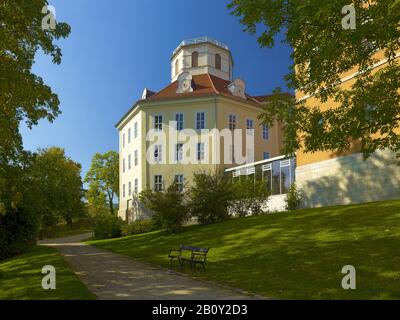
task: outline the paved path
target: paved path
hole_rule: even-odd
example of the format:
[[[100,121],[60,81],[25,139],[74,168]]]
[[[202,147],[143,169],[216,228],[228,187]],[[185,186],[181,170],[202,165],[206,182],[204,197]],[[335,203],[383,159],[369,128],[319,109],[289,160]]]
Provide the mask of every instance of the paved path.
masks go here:
[[[171,270],[142,263],[133,259],[81,243],[81,241],[90,238],[90,234],[85,234],[63,238],[40,241],[39,244],[54,247],[58,249],[89,289],[100,299],[158,300],[179,299],[219,300],[224,299],[259,299],[263,297],[248,296],[238,291],[205,282],[192,279]]]

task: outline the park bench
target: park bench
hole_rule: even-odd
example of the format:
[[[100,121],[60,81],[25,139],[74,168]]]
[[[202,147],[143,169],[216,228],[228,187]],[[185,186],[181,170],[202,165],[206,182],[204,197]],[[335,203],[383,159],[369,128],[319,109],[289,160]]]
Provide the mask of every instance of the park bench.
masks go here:
[[[178,250],[171,249],[168,257],[170,258],[170,264],[172,267],[173,260],[175,259],[179,261],[181,268],[185,262],[189,262],[191,268],[195,267],[198,264],[202,265],[203,269],[205,269],[205,264],[209,248],[204,248],[182,245],[180,245]]]

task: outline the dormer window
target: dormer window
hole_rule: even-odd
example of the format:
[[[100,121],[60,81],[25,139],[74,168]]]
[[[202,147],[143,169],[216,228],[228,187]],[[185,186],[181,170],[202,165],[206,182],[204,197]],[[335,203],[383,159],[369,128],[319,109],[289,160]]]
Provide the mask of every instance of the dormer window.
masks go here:
[[[192,68],[197,67],[198,67],[198,61],[199,53],[196,51],[192,53]]]
[[[221,56],[218,54],[216,54],[215,57],[215,67],[217,70],[221,70]]]

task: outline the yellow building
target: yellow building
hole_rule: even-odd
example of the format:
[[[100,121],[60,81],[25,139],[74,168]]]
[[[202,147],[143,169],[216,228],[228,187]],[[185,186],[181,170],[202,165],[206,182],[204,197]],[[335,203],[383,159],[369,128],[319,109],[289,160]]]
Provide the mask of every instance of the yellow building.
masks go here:
[[[389,151],[377,151],[365,162],[356,141],[351,149],[342,154],[331,152],[324,152],[306,153],[301,148],[297,153],[296,181],[304,195],[305,205],[309,207],[342,204],[359,203],[400,198],[400,165],[394,154]],[[324,111],[339,105],[334,101],[330,100],[325,103],[321,103],[314,96],[306,95],[300,91],[296,91],[296,97],[297,101],[305,101],[306,105],[311,106],[320,105]],[[342,75],[340,85],[345,90],[350,88],[356,82],[357,69],[353,69]],[[386,66],[387,61],[382,52],[377,52],[376,57],[379,62],[373,66],[373,73]],[[396,59],[400,59],[399,53]]]
[[[120,157],[120,202],[119,215],[125,219],[137,219],[142,217],[144,211],[136,197],[142,191],[148,189],[161,190],[175,181],[181,186],[190,185],[194,173],[202,171],[214,172],[218,170],[279,156],[282,143],[281,125],[277,123],[274,127],[270,128],[260,124],[258,117],[263,111],[263,106],[268,96],[251,96],[246,93],[245,81],[233,78],[233,59],[229,48],[223,43],[206,37],[183,41],[173,53],[171,60],[171,83],[157,93],[145,88],[142,97],[122,118],[116,126],[119,131]],[[234,136],[238,131],[242,136]]]

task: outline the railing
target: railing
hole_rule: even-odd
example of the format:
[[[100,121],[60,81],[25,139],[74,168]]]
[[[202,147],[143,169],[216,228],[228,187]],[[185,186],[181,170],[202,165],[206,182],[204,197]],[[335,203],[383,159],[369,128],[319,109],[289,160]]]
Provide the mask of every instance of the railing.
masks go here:
[[[182,47],[184,46],[197,44],[206,43],[211,43],[222,48],[226,50],[229,50],[229,47],[225,44],[219,41],[213,39],[209,37],[200,37],[198,38],[188,39],[181,42],[178,47],[174,50],[173,55],[175,55],[178,50]]]

